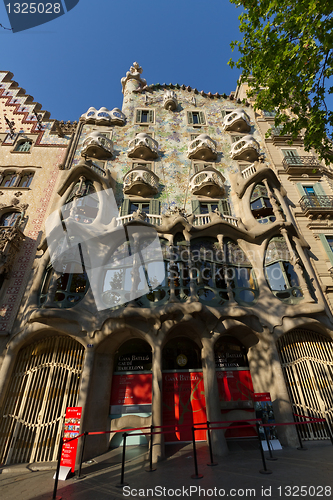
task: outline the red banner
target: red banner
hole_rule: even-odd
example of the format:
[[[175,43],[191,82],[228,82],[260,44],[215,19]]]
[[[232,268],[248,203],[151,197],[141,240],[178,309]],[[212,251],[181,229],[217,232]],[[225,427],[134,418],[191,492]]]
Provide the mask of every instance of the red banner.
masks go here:
[[[152,403],[152,373],[147,373],[145,374],[133,374],[113,375],[111,395],[110,405],[127,405],[148,404]]]
[[[177,432],[165,434],[165,442],[184,441],[192,441],[192,435],[191,427],[196,423],[206,422],[206,405],[203,378],[202,372],[179,372],[175,373],[163,373],[163,425],[177,425],[186,424],[189,426],[181,428]],[[196,441],[206,440],[206,430],[195,432]]]
[[[254,393],[251,375],[249,370],[234,370],[232,371],[217,371],[216,373],[219,391],[221,406],[222,409],[226,403],[231,402],[227,405],[225,407],[232,410],[232,403],[242,401],[253,401],[253,393]]]
[[[80,426],[82,411],[82,407],[67,407],[66,411],[64,427],[64,438],[69,439],[79,435],[80,431]],[[60,466],[71,467],[71,472],[75,472],[76,451],[77,453],[78,438],[67,443],[65,441],[62,447]]]

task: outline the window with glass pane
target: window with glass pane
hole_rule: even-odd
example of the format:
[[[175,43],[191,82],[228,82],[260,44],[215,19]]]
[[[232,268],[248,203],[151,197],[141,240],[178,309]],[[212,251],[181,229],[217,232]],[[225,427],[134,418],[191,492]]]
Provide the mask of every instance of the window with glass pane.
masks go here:
[[[213,212],[216,210],[218,210],[218,202],[208,203],[204,203],[200,202],[200,213],[203,214],[208,214],[209,212]]]
[[[1,183],[1,187],[14,187],[18,178],[18,174],[14,172],[10,172],[6,174]]]
[[[70,216],[80,223],[89,224],[93,222],[98,215],[99,202],[95,187],[91,181],[87,180],[77,183],[72,190],[66,201],[66,203],[62,209],[62,215],[64,220]]]
[[[28,174],[27,174],[22,177],[21,177],[19,185],[19,187],[29,187],[31,184],[33,177],[34,174],[32,173]]]
[[[130,202],[129,214],[131,214],[139,210],[143,213],[148,214],[149,214],[149,210],[150,204],[149,202]]]
[[[1,216],[0,222],[0,226],[5,227],[9,227],[9,226],[13,227],[18,219],[21,215],[19,212],[10,212]]]
[[[303,295],[297,274],[291,262],[291,256],[286,242],[283,237],[274,237],[270,242],[266,250],[265,261],[265,270],[266,278],[270,288],[276,297],[286,302],[291,303],[295,302],[295,299],[300,299]]]
[[[266,187],[262,184],[257,184],[254,188],[250,200],[250,206],[252,214],[256,220],[260,223],[273,223],[276,219],[273,210]]]
[[[21,141],[16,145],[15,150],[15,151],[20,152],[29,152],[31,148],[32,144],[32,141]]]
[[[235,300],[240,303],[249,303],[254,301],[258,295],[254,272],[250,262],[245,253],[237,243],[227,238],[224,242],[224,256],[226,268],[226,276],[229,282],[235,296]]]
[[[193,278],[196,282],[197,294],[200,300],[214,302],[218,305],[223,304],[228,299],[227,286],[225,279],[225,271],[223,265],[223,255],[218,242],[215,238],[196,238],[191,240],[191,263],[192,267],[191,271]]]
[[[85,266],[82,263],[79,249],[78,246],[75,253],[73,256],[72,250],[69,254],[70,262],[64,262],[63,268],[61,273],[55,272],[52,266],[49,266],[46,271],[41,290],[40,297],[40,302],[41,306],[52,307],[68,308],[72,307],[82,299],[87,291],[89,284]]]

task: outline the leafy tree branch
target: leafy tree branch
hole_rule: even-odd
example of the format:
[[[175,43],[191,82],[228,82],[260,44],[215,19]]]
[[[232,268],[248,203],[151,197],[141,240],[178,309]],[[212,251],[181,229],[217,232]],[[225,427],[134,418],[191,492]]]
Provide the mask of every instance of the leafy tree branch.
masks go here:
[[[327,164],[333,160],[333,112],[328,109],[326,101],[328,94],[333,94],[333,25],[332,4],[330,0],[301,0],[297,2],[286,0],[229,0],[244,11],[240,16],[240,31],[243,35],[243,40],[231,42],[232,49],[237,48],[240,54],[238,61],[229,60],[229,65],[242,69],[242,81],[248,81],[250,88],[249,97],[255,97],[255,108],[271,111],[276,110],[275,126],[281,126],[281,135],[290,134],[291,140],[302,134],[306,151],[313,149]]]

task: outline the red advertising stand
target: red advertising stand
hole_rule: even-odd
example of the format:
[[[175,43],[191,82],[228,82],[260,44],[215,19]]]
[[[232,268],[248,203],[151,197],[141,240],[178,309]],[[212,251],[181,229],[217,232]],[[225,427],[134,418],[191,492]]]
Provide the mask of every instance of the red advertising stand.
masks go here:
[[[67,407],[66,411],[64,427],[64,443],[62,447],[60,466],[59,479],[64,481],[68,476],[69,472],[74,473],[75,469],[76,456],[78,443],[78,439],[71,440],[70,442],[66,442],[66,439],[71,439],[77,436],[79,436],[82,411],[82,407]]]

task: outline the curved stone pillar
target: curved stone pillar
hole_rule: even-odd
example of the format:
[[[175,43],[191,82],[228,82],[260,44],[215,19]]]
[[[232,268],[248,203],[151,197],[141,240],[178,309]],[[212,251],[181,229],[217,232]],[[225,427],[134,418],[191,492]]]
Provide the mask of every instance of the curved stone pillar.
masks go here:
[[[0,406],[1,408],[6,393],[7,387],[9,383],[11,376],[15,363],[17,355],[17,352],[14,351],[9,347],[3,361],[2,366],[0,372]]]
[[[282,370],[276,346],[273,335],[269,333],[266,328],[265,331],[259,335],[260,340],[259,343],[251,347],[248,352],[248,358],[252,379],[254,390],[255,393],[266,392],[270,392],[276,422],[281,423],[294,422],[292,408]],[[295,426],[282,426],[277,428],[278,437],[283,446],[289,446],[293,447],[298,446],[298,440]]]
[[[152,425],[157,426],[163,425],[162,393],[162,350],[160,344],[156,343],[153,349],[152,366]],[[164,439],[163,434],[157,434],[153,436],[153,461],[156,462],[165,458],[164,447]]]
[[[202,351],[202,362],[206,404],[207,418],[208,421],[222,421],[220,405],[218,388],[215,369],[215,363],[214,346],[212,340],[213,339],[201,338],[203,346]],[[228,447],[224,435],[224,431],[220,429],[211,432],[213,455],[224,456],[228,454]]]

